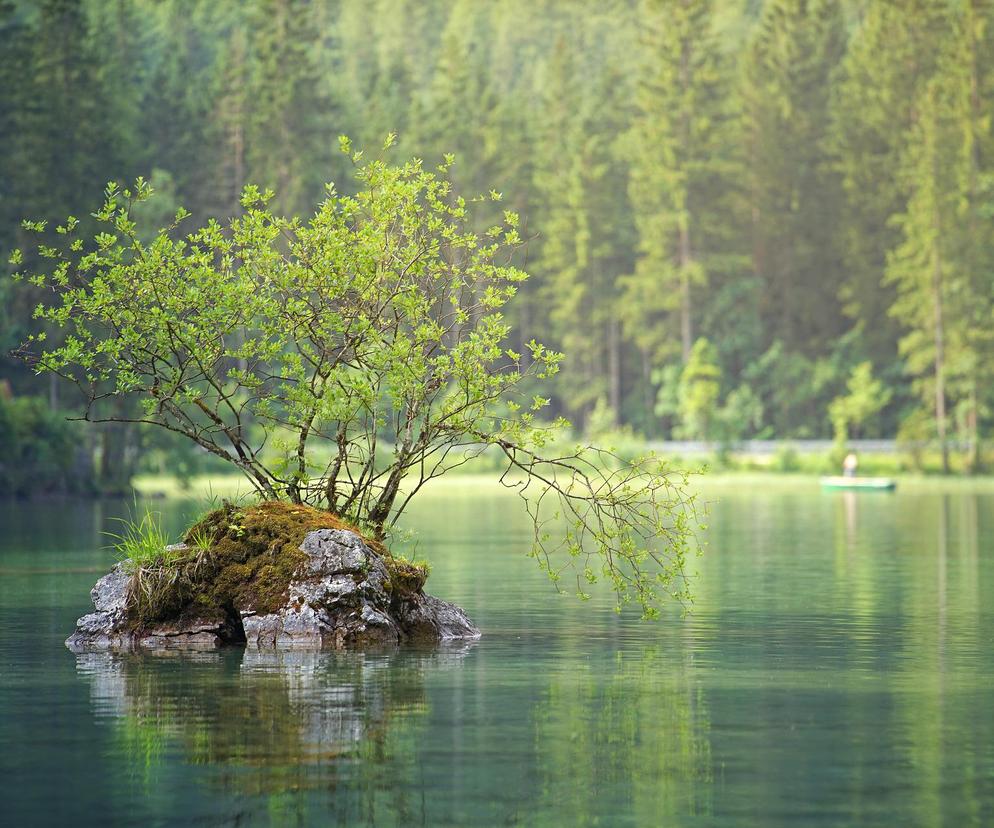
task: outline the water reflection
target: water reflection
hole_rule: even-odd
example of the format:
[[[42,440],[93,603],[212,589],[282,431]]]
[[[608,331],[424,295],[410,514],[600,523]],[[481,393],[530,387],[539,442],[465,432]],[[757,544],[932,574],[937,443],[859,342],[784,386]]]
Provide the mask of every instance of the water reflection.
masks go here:
[[[116,509],[26,504],[0,510],[0,689],[0,777],[6,782],[0,825],[79,825],[685,825],[994,825],[994,731],[991,594],[994,589],[994,497],[988,487],[965,491],[909,485],[891,497],[845,496],[787,483],[771,488],[728,486],[713,511],[693,616],[650,626],[611,612],[609,600],[557,601],[543,575],[524,556],[517,507],[478,493],[426,499],[412,518],[422,530],[422,550],[434,563],[433,589],[464,604],[487,633],[471,650],[356,654],[224,652],[198,656],[73,658],[61,644],[88,602],[87,591],[114,556],[97,546]],[[188,520],[188,504],[165,502],[162,517],[177,532]]]
[[[472,642],[426,651],[364,653],[228,650],[211,653],[129,654],[84,654],[77,658],[77,673],[88,681],[95,715],[111,721],[118,747],[134,770],[152,784],[159,766],[175,760],[177,751],[186,763],[207,768],[206,782],[230,793],[273,795],[283,792],[328,787],[379,756],[383,758],[388,734],[394,729],[411,730],[426,713],[425,672],[456,668],[472,647]]]
[[[613,810],[604,798],[616,799],[617,812],[632,814],[637,825],[661,825],[678,815],[695,816],[711,815],[714,774],[711,752],[709,710],[701,687],[696,683],[692,667],[662,648],[654,647],[631,651],[617,651],[611,663],[575,665],[571,671],[559,673],[549,683],[548,695],[536,711],[536,754],[541,757],[539,771],[544,797],[538,813],[556,814],[563,825],[586,825],[595,822],[592,815]]]

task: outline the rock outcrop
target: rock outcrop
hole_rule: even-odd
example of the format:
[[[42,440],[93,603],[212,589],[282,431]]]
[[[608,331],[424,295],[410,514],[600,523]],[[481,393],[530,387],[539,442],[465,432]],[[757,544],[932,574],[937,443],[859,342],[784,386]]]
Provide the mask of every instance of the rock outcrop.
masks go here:
[[[397,644],[407,641],[432,642],[479,638],[480,632],[459,607],[424,593],[420,584],[396,584],[388,561],[352,530],[323,528],[308,532],[299,547],[306,557],[289,584],[283,604],[260,612],[249,600],[235,600],[232,606],[204,610],[194,601],[188,602],[175,617],[139,624],[130,612],[129,591],[133,580],[122,563],[98,581],[90,593],[96,610],[80,618],[66,645],[72,651],[122,650],[213,649],[228,643],[243,643],[250,648],[345,648]]]

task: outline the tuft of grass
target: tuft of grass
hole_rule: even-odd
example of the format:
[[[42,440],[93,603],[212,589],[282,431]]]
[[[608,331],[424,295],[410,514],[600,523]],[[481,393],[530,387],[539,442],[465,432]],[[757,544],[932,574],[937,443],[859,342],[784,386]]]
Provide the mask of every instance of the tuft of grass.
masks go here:
[[[170,539],[163,527],[160,514],[146,509],[139,519],[120,519],[124,529],[119,533],[106,533],[116,541],[114,547],[130,578],[128,589],[128,611],[139,624],[156,620],[180,609],[187,600],[209,556],[211,538],[207,534],[199,535],[185,547],[170,548]]]
[[[165,559],[175,554],[166,549],[170,539],[163,528],[160,514],[147,509],[140,519],[117,519],[123,526],[122,533],[105,533],[115,541],[114,546],[120,560],[124,563],[126,571],[132,574],[142,567],[164,563]]]
[[[196,552],[205,554],[209,552],[214,541],[214,534],[203,526],[195,525],[187,534],[185,541],[190,548]]]

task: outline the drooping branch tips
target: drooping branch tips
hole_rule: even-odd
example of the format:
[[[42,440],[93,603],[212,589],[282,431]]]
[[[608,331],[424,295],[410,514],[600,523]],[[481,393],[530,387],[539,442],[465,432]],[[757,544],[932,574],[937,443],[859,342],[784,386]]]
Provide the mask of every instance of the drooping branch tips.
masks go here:
[[[699,547],[696,536],[703,514],[694,495],[688,491],[688,474],[673,470],[651,453],[629,461],[608,450],[592,446],[577,446],[563,456],[544,456],[527,448],[502,441],[500,445],[509,462],[500,482],[521,496],[535,529],[531,553],[558,588],[567,573],[575,579],[575,594],[582,599],[590,598],[585,589],[603,579],[614,590],[618,612],[629,602],[639,605],[645,618],[657,618],[661,601],[671,598],[688,610],[692,600],[689,560]]]

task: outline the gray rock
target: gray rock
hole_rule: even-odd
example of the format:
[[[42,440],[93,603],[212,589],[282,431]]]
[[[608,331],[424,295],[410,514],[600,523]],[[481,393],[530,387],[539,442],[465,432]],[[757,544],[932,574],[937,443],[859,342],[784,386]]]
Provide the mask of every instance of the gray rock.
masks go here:
[[[224,644],[229,638],[227,619],[184,619],[174,623],[157,625],[143,630],[133,637],[132,648],[146,650],[214,650]]]
[[[412,600],[403,602],[397,609],[398,620],[410,638],[431,641],[448,641],[479,638],[481,634],[479,629],[473,624],[462,609],[456,605],[423,593]]]
[[[127,616],[129,577],[120,564],[98,581],[91,593],[96,612],[81,617],[66,644],[74,652],[109,650],[212,650],[224,644],[243,641],[252,650],[339,648],[394,645],[410,640],[435,642],[479,639],[480,632],[459,607],[420,592],[397,598],[384,588],[389,575],[384,560],[353,531],[324,529],[308,533],[300,547],[309,560],[298,578],[290,583],[287,602],[275,612],[259,615],[251,606],[235,607],[237,614],[217,618],[185,613],[178,620],[134,631]]]
[[[318,611],[305,604],[298,607],[291,606],[285,607],[276,613],[258,615],[250,611],[241,613],[241,619],[248,647],[260,649],[283,648],[320,648],[324,643],[325,636],[333,634],[333,630]]]
[[[309,571],[313,574],[321,575],[327,573],[361,572],[366,568],[373,553],[356,533],[346,530],[321,529],[310,533],[306,536],[300,548],[309,556]]]
[[[78,619],[76,631],[65,641],[68,648],[77,653],[103,650],[168,649],[182,649],[201,650],[216,649],[230,637],[227,618],[188,617],[174,623],[156,625],[136,631],[130,626],[127,614],[127,601],[130,578],[122,563],[118,563],[108,574],[99,579],[91,591],[91,597],[96,611]]]
[[[66,646],[75,653],[90,650],[119,649],[130,649],[129,642],[130,636],[126,630],[126,605],[129,576],[122,563],[117,563],[109,573],[98,580],[90,593],[96,612],[85,615],[78,620],[76,629],[66,642]]]
[[[129,576],[124,567],[124,563],[117,563],[111,572],[99,579],[91,591],[91,598],[97,611],[111,613],[123,613],[125,609]]]

